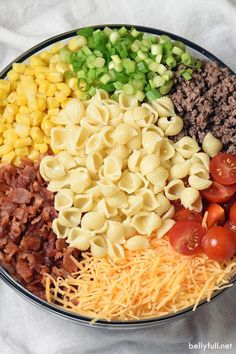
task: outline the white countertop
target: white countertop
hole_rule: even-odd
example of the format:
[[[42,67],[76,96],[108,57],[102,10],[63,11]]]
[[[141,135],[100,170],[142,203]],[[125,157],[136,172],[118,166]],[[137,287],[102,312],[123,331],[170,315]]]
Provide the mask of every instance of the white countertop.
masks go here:
[[[133,330],[127,331],[98,329],[81,326],[58,318],[35,307],[22,298],[0,280],[0,354],[7,354],[108,354],[123,354],[190,353],[236,353],[236,291],[235,287],[216,301],[201,309],[188,318],[169,324],[144,330]],[[178,0],[118,0],[43,0],[39,1],[29,0],[0,0],[0,68],[2,68],[18,55],[38,42],[51,36],[81,26],[109,23],[124,23],[156,27],[185,37],[204,47],[220,58],[236,71],[236,0]],[[204,348],[208,343],[230,344],[233,349],[220,351]],[[202,349],[189,349],[189,344],[200,344]]]

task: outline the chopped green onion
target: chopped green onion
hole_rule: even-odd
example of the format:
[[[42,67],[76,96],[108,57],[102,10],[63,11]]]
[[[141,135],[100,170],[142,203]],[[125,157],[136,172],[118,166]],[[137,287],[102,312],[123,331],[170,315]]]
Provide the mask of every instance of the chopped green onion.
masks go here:
[[[90,27],[86,28],[83,28],[77,31],[78,36],[79,35],[82,35],[88,38],[89,37],[93,34],[94,30],[94,28]]]
[[[93,55],[89,55],[86,59],[86,64],[90,69],[95,68],[95,63],[96,57]]]
[[[154,55],[158,55],[163,53],[163,47],[159,44],[152,44],[151,47],[151,53]]]
[[[161,95],[166,95],[170,91],[173,84],[173,82],[174,81],[170,80],[166,82],[165,83],[162,87],[161,86],[159,90]]]
[[[112,29],[106,26],[103,31],[104,31],[105,34],[108,38],[112,32]]]
[[[143,91],[139,90],[135,93],[135,97],[138,101],[142,102],[145,98],[145,95]]]
[[[86,78],[86,74],[85,70],[81,70],[77,72],[77,77],[80,79],[85,79]]]
[[[88,92],[88,93],[90,96],[94,96],[96,92],[96,88],[92,86],[92,88],[91,86]]]
[[[162,77],[158,75],[157,75],[153,78],[152,82],[153,80],[154,87],[160,87],[164,85],[165,83],[165,79]]]
[[[118,32],[121,37],[123,37],[127,34],[128,30],[123,26],[118,30]]]
[[[109,74],[105,74],[100,78],[100,82],[105,85],[111,81],[111,78]]]
[[[123,89],[124,93],[128,95],[133,95],[135,92],[134,87],[130,84],[126,83],[128,84],[124,84]]]
[[[190,53],[186,52],[182,54],[181,59],[182,63],[187,66],[191,65],[192,59],[192,57]]]
[[[140,50],[137,52],[137,56],[142,60],[144,60],[148,58],[148,55]]]
[[[159,64],[158,68],[157,73],[162,76],[166,71],[167,70],[165,66],[163,64]]]
[[[149,64],[149,70],[151,70],[153,72],[157,72],[159,68],[159,63],[155,62],[153,62]]]
[[[187,82],[189,80],[193,77],[192,76],[188,71],[183,71],[181,74]]]
[[[81,52],[86,56],[92,55],[93,53],[87,46],[83,46],[81,49]]]
[[[132,60],[128,58],[124,58],[123,60],[122,58],[122,64],[127,74],[133,73],[135,70],[135,64],[133,60],[132,62]]]
[[[176,62],[175,58],[173,56],[169,56],[166,60],[166,64],[170,67],[172,68],[176,66],[177,63]]]
[[[139,50],[141,46],[141,42],[139,40],[135,40],[131,45],[130,49],[134,52],[138,52],[138,50]]]
[[[185,44],[183,42],[179,41],[174,41],[173,45],[183,50],[184,52],[185,50]]]
[[[152,101],[156,99],[161,97],[160,92],[159,94],[158,90],[154,89],[151,90],[146,92],[146,98],[150,101]]]
[[[148,72],[148,68],[147,64],[143,61],[142,61],[138,63],[137,62],[137,67],[138,71],[142,73],[146,73]]]
[[[70,63],[70,58],[71,52],[64,47],[60,49],[59,52],[59,57],[61,61],[65,62]]]
[[[167,42],[171,42],[171,38],[169,36],[165,35],[161,35],[159,38],[159,43],[162,44],[166,43]]]
[[[172,50],[172,53],[178,56],[181,56],[184,52],[182,49],[176,46],[174,46]]]
[[[100,87],[109,93],[114,92],[114,88],[115,89],[113,84],[111,83],[109,84],[101,84]]]
[[[134,28],[133,27],[130,33],[132,37],[133,36],[135,38],[137,38],[139,36],[139,32]]]
[[[110,42],[113,44],[114,44],[120,40],[120,36],[118,32],[116,31],[112,31],[109,37]]]
[[[102,68],[103,67],[105,63],[105,59],[101,57],[97,57],[95,60],[95,67],[98,68]]]

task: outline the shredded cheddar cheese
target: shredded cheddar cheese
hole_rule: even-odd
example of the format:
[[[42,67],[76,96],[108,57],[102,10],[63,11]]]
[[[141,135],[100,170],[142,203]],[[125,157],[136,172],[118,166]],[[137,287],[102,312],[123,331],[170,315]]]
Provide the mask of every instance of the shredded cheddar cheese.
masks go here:
[[[206,298],[209,302],[214,291],[222,288],[231,286],[229,280],[236,271],[236,257],[228,262],[219,263],[209,259],[203,254],[191,257],[178,255],[171,247],[166,237],[161,239],[151,238],[151,248],[137,252],[126,252],[126,258],[113,261],[107,257],[98,259],[87,253],[83,254],[83,260],[79,262],[72,257],[79,270],[65,279],[61,278],[54,279],[46,274],[46,297],[49,302],[54,303],[82,315],[90,317],[95,321],[99,319],[127,321],[148,318],[153,318],[173,313],[191,306],[195,310],[201,300]]]

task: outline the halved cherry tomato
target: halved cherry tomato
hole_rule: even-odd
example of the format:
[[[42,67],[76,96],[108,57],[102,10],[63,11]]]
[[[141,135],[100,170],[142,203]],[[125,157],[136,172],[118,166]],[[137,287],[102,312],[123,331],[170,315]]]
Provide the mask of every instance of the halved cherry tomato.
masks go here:
[[[204,234],[205,236],[205,231],[201,225],[201,224],[194,221],[184,220],[178,220],[174,225],[168,233],[170,243],[176,252],[186,255],[193,255],[198,253],[202,251],[202,241]]]
[[[234,225],[236,225],[236,201],[232,206],[230,210],[229,219],[230,217],[230,222]]]
[[[236,191],[236,184],[231,185],[229,186],[225,186],[217,182],[213,181],[212,185],[208,188],[204,190],[201,191],[203,197],[207,200],[213,203],[222,203],[228,201]]]
[[[182,208],[178,210],[175,214],[173,218],[175,221],[182,220],[188,220],[195,221],[199,223],[203,222],[202,221],[202,215],[199,213],[192,211],[188,210],[183,207]]]
[[[212,176],[217,182],[222,184],[225,185],[231,185],[235,183],[236,183],[236,156],[226,153],[219,153],[211,159],[210,166],[210,172]]]
[[[221,226],[213,226],[207,233],[204,237],[202,241],[203,250],[206,255],[211,259],[217,261],[221,261],[229,259],[233,256],[236,251],[236,249],[235,234],[231,231]]]
[[[211,203],[207,208],[208,215],[207,216],[207,220],[206,220],[208,228],[211,228],[213,225],[218,224],[223,224],[225,220],[225,214],[224,210],[219,204],[215,203]]]
[[[225,211],[225,214],[227,220],[229,217],[230,210],[233,204],[236,203],[236,192],[229,200],[223,203],[221,203],[221,205]]]

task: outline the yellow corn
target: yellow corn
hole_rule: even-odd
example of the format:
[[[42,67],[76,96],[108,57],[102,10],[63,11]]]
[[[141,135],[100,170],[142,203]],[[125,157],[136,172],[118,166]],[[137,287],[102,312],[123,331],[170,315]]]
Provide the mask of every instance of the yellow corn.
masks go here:
[[[32,144],[32,141],[30,137],[25,137],[27,138],[21,138],[16,141],[15,140],[14,147],[17,148],[21,148]]]
[[[59,153],[60,153],[61,150],[54,148],[51,147],[52,151],[55,155]]]
[[[6,108],[5,109],[3,114],[3,118],[6,118],[10,116],[15,116],[18,112],[18,106],[14,103],[12,104],[7,104]]]
[[[61,91],[56,91],[55,96],[55,97],[57,101],[57,102],[61,103],[65,101],[66,99],[67,101],[67,94],[65,92]]]
[[[46,94],[49,87],[49,83],[50,84],[48,81],[44,80],[43,79],[41,84],[39,84],[38,92],[44,94]]]
[[[64,73],[64,72],[69,70],[70,69],[69,64],[62,62],[60,62],[56,64],[55,69],[56,71],[60,73]]]
[[[49,72],[48,76],[47,74],[47,78],[50,82],[54,83],[61,82],[63,81],[63,73],[55,72]]]
[[[34,71],[33,68],[32,68],[28,66],[27,66],[24,72],[25,75],[33,76],[34,75]]]
[[[60,106],[60,102],[54,97],[48,97],[47,100],[47,108],[49,109],[54,108],[58,108]]]
[[[46,101],[43,97],[39,97],[38,95],[37,100],[38,110],[43,111],[46,109]]]
[[[39,54],[39,55],[41,59],[45,62],[49,62],[52,56],[52,53],[48,52],[49,51],[44,51]]]
[[[87,40],[86,37],[82,36],[78,36],[73,38],[68,42],[68,49],[71,51],[76,51],[82,47],[82,46],[87,44]]]
[[[17,123],[19,123],[23,124],[27,126],[30,126],[30,121],[31,123],[30,116],[29,114],[19,113],[18,113],[15,118]]]
[[[56,91],[56,85],[52,83],[50,83],[46,93],[46,96],[51,97],[53,97]]]
[[[29,136],[30,132],[30,127],[27,125],[19,123],[15,123],[14,128],[15,131],[17,135],[21,138],[25,138]]]
[[[71,78],[70,80],[69,78],[68,85],[73,91],[74,91],[78,89],[78,79],[76,78]]]
[[[37,126],[42,122],[43,116],[43,112],[39,111],[34,111],[36,112],[32,112],[30,116],[31,124],[31,126]]]
[[[29,96],[27,100],[27,103],[29,108],[31,112],[39,110],[38,109],[38,105],[36,96]]]
[[[6,123],[11,124],[14,122],[14,116],[8,116],[6,119]]]
[[[11,145],[4,145],[6,144],[0,146],[0,157],[5,155],[11,151],[13,150],[13,146]]]
[[[16,81],[20,78],[19,77],[18,73],[13,70],[10,70],[7,74],[8,79],[11,81]]]
[[[55,44],[50,48],[51,53],[55,54],[56,53],[60,50],[58,49],[60,49],[65,45],[63,43],[59,42]]]
[[[21,106],[19,109],[19,113],[21,113],[28,114],[29,112],[29,108],[26,106]]]
[[[45,62],[38,56],[34,55],[35,56],[31,56],[29,60],[30,64],[30,67],[33,68],[37,67],[38,66],[45,66]]]
[[[17,81],[10,81],[10,86],[11,86],[10,88],[10,92],[15,91],[16,91],[17,87]]]
[[[26,66],[25,64],[21,63],[14,63],[12,66],[12,70],[17,73],[19,74],[23,74],[25,70]]]
[[[30,136],[31,136],[34,142],[39,143],[39,144],[44,142],[44,135],[42,131],[39,127],[32,127],[30,132]]]
[[[9,130],[5,130],[3,134],[4,140],[4,144],[7,145],[14,145],[15,141],[18,139],[18,135],[17,134],[14,130],[15,129],[7,129]]]
[[[46,77],[48,75],[43,72],[39,72],[35,73],[35,75],[36,79],[40,80],[44,80]]]
[[[50,145],[51,140],[50,136],[46,136],[45,134],[44,138],[44,142],[49,145]]]
[[[44,135],[50,136],[51,129],[55,126],[54,125],[49,119],[45,119],[44,121],[44,118],[41,124],[41,127],[42,131],[46,134]]]
[[[23,84],[30,83],[34,83],[34,79],[33,76],[29,75],[24,75],[26,74],[20,76],[20,82]]]
[[[61,83],[56,84],[57,89],[60,91],[64,92],[66,96],[69,96],[71,92],[71,91],[67,84],[61,82]]]
[[[3,156],[1,160],[1,163],[11,163],[12,161],[15,157],[16,156],[15,151],[10,151],[10,152]]]
[[[8,92],[6,90],[0,89],[0,99],[7,99],[8,95]]]
[[[42,154],[45,154],[48,150],[48,145],[45,143],[36,144],[38,143],[35,144],[32,146]]]
[[[0,134],[0,145],[4,144],[3,143],[3,138]],[[47,139],[46,135],[44,138],[44,142],[46,142],[45,139],[46,137]]]
[[[23,146],[25,147],[16,148],[15,151],[15,153],[17,157],[23,157],[28,155],[29,151],[27,146]]]
[[[1,89],[8,92],[10,89],[10,81],[6,80],[0,79],[0,89]]]
[[[36,95],[37,91],[37,85],[33,82],[28,83],[30,82],[23,84],[22,86],[22,90],[25,96],[27,97],[33,95],[33,96]]]
[[[25,96],[21,95],[18,95],[16,101],[17,105],[21,106],[21,105],[25,106],[27,104],[27,100]]]
[[[48,110],[48,115],[51,116],[57,115],[59,113],[59,109],[57,108],[53,108]]]
[[[30,148],[29,151],[28,158],[33,161],[36,161],[39,157],[40,154],[39,151],[36,150],[32,148]]]

